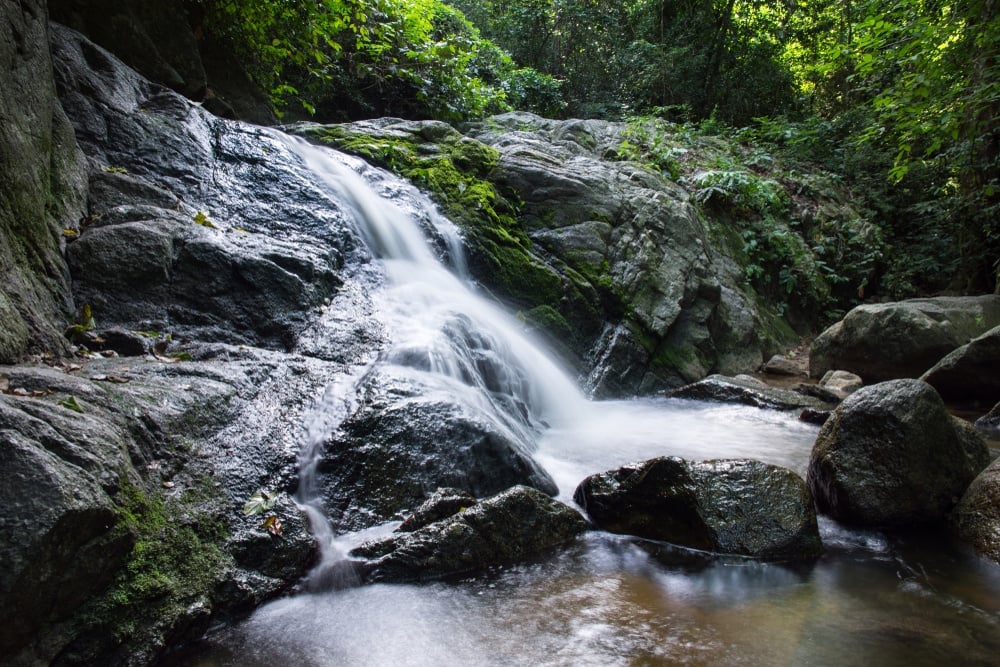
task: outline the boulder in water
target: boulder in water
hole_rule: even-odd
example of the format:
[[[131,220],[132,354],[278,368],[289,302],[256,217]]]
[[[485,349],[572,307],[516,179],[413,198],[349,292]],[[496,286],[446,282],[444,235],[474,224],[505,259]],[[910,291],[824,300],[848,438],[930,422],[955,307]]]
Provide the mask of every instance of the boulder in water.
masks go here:
[[[821,429],[810,458],[807,480],[820,510],[838,520],[854,524],[876,526],[905,526],[940,521],[953,508],[971,481],[989,462],[988,448],[970,425],[948,414],[941,399],[931,386],[921,381],[900,379],[865,387],[854,393],[838,406]]]
[[[454,487],[477,497],[488,496],[520,483],[554,495],[558,489],[545,471],[531,458],[527,433],[520,429],[531,427],[506,419],[506,414],[480,402],[481,394],[460,381],[412,369],[391,366],[377,369],[365,380],[358,409],[344,421],[325,444],[318,470],[325,507],[336,527],[356,530],[398,518],[403,512],[420,504],[432,490],[443,486]]]
[[[995,561],[1000,562],[1000,458],[989,466],[973,480],[950,516],[950,520],[958,535],[982,553]]]
[[[664,541],[683,546],[712,552],[772,560],[796,560],[817,557],[822,550],[812,499],[802,479],[790,470],[752,460],[723,460],[694,463],[675,457],[662,457],[588,477],[576,489],[574,498],[598,527],[611,532]]]
[[[454,515],[430,524],[413,532],[401,533],[386,539],[364,544],[351,552],[349,557],[366,559],[355,564],[365,582],[400,582],[433,579],[449,575],[482,570],[495,566],[519,562],[545,554],[556,547],[567,543],[586,530],[587,524],[577,511],[531,487],[515,486]]]
[[[899,378],[918,378],[946,355],[991,328],[1000,325],[1000,294],[974,297],[939,297],[878,304],[867,304],[854,308],[840,321],[830,327],[814,340],[810,353],[810,376],[819,378],[830,370],[841,369],[856,373],[868,384]]]
[[[413,532],[431,523],[447,518],[476,504],[478,500],[470,494],[459,489],[451,488],[438,488],[426,501],[417,508],[412,515],[405,519],[397,530],[399,532]]]

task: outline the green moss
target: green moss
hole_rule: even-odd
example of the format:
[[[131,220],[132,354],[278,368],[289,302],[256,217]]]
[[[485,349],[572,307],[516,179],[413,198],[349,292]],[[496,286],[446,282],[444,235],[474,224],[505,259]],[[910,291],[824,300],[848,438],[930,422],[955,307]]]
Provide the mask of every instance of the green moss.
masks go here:
[[[557,339],[565,341],[573,339],[575,335],[574,331],[564,317],[552,307],[543,304],[523,313],[519,313],[519,316],[527,323],[544,330],[554,335]]]
[[[165,630],[194,603],[205,598],[229,561],[219,546],[227,535],[222,519],[205,508],[213,504],[206,493],[188,489],[180,498],[167,498],[147,493],[137,486],[126,483],[118,495],[119,523],[113,530],[134,535],[134,545],[125,566],[107,591],[84,609],[82,619],[87,625],[110,632],[120,643],[148,639],[156,632]]]
[[[498,192],[494,185],[486,179],[499,160],[499,153],[491,147],[461,136],[458,132],[437,124],[429,125],[418,135],[375,137],[351,131],[343,126],[315,126],[301,130],[308,138],[362,157],[394,172],[429,192],[444,213],[463,230],[470,255],[470,266],[474,274],[500,298],[515,305],[531,309],[544,304],[557,309],[562,292],[562,280],[558,274],[533,256],[531,242],[523,226],[517,218],[515,206]],[[430,129],[434,143],[426,143]]]

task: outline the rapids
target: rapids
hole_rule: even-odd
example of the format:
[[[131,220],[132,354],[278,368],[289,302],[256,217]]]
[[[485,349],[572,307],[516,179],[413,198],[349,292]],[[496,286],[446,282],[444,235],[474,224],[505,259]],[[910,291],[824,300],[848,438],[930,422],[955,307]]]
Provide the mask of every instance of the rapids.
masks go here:
[[[1000,650],[1000,570],[942,535],[898,535],[849,530],[821,518],[826,554],[815,564],[795,566],[720,558],[595,531],[548,559],[436,584],[314,587],[262,607],[244,622],[212,632],[195,653],[177,657],[176,664],[262,666],[643,665],[888,665],[993,664]],[[657,455],[677,455],[692,459],[749,457],[784,466],[803,474],[817,429],[780,412],[677,400],[589,401],[539,343],[523,333],[521,322],[479,294],[466,273],[458,231],[427,202],[417,208],[392,202],[403,184],[357,160],[292,139],[285,139],[321,182],[353,211],[356,226],[388,279],[376,299],[392,343],[374,365],[395,365],[436,378],[433,387],[460,393],[494,416],[497,425],[526,445],[559,486],[559,497],[570,504],[573,490],[586,475]],[[334,535],[324,518],[312,478],[321,441],[349,411],[357,384],[371,366],[329,388],[318,402],[301,455],[299,502],[307,507],[324,556],[313,583],[353,545],[393,530],[396,522],[354,534]]]

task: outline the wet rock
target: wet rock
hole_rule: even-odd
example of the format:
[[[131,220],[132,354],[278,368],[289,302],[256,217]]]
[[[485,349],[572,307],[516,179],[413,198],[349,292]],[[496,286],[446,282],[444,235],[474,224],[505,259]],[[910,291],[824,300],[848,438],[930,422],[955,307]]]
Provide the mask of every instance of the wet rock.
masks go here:
[[[412,532],[432,523],[451,516],[470,507],[478,502],[474,496],[462,490],[453,488],[439,488],[404,521],[396,531],[401,532]]]
[[[969,486],[958,505],[954,509],[950,517],[950,521],[959,537],[973,545],[979,552],[1000,563],[1000,458],[979,474]]]
[[[402,512],[421,503],[431,491],[443,486],[453,487],[482,498],[521,483],[554,495],[558,489],[548,475],[531,457],[527,435],[517,423],[504,423],[491,411],[464,396],[474,397],[470,387],[449,379],[398,367],[385,367],[374,372],[362,389],[358,409],[345,420],[324,446],[318,469],[325,507],[337,528],[355,530],[391,520]]]
[[[819,425],[824,424],[828,419],[832,411],[813,409],[815,408],[804,408],[799,415],[799,420],[808,423]]]
[[[42,0],[29,0],[0,4],[0,62],[4,63],[0,73],[0,239],[0,363],[14,363],[29,353],[51,352],[63,354],[69,347],[61,333],[68,313],[72,311],[68,273],[62,258],[63,229],[75,229],[84,209],[86,184],[85,167],[71,127],[56,96],[50,55],[46,3]]]
[[[357,565],[365,582],[399,582],[433,579],[449,575],[484,570],[490,567],[520,562],[543,555],[572,540],[586,529],[587,524],[575,510],[530,487],[516,486],[445,519],[430,524],[413,532],[399,534],[381,541],[365,544],[349,553],[349,557],[368,559]]]
[[[846,523],[876,526],[908,526],[941,520],[954,506],[972,480],[988,463],[989,455],[985,443],[968,424],[948,414],[941,399],[931,386],[918,380],[896,380],[861,388],[838,406],[821,429],[810,458],[807,479],[820,511]]]
[[[802,479],[792,471],[753,460],[723,460],[694,463],[675,457],[662,457],[588,477],[575,489],[574,498],[598,527],[613,532],[658,540],[705,551],[773,560],[795,560],[817,557],[822,551],[812,499]]]
[[[795,376],[804,374],[803,370],[797,362],[782,355],[773,355],[763,367],[763,372],[774,375],[789,376]]]
[[[998,403],[986,414],[975,421],[974,426],[978,429],[988,432],[1000,433],[1000,403]]]
[[[839,322],[830,327],[814,340],[810,354],[810,376],[820,377],[830,370],[841,369],[856,373],[868,384],[896,378],[918,378],[946,355],[991,328],[1000,325],[1000,294],[974,297],[940,297],[879,304],[866,304],[853,309]]]
[[[933,386],[945,401],[972,403],[985,407],[1000,401],[1000,326],[997,326],[947,355],[921,376],[922,380]]]
[[[746,376],[730,377],[714,375],[693,384],[668,392],[667,397],[743,404],[760,408],[787,410],[799,409],[807,407],[821,410],[831,408],[832,404],[821,399],[794,391],[773,388],[754,378]]]
[[[799,383],[792,388],[797,393],[815,398],[831,406],[838,404],[842,399],[841,395],[822,386],[817,384],[805,383]]]

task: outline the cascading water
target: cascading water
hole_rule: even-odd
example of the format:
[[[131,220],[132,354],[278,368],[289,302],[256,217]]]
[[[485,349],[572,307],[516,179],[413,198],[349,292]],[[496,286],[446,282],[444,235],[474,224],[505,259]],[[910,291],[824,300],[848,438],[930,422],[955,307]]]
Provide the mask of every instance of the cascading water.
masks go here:
[[[451,584],[375,585],[297,595],[266,605],[247,621],[214,636],[198,665],[418,666],[605,665],[936,665],[944,663],[991,664],[1000,648],[1000,578],[995,567],[961,551],[913,538],[891,538],[876,531],[850,531],[824,520],[820,527],[828,554],[813,566],[792,569],[779,564],[650,555],[642,542],[596,532],[546,561]],[[534,446],[534,455],[556,480],[564,500],[585,475],[657,455],[678,455],[693,459],[750,457],[804,471],[816,429],[780,413],[733,406],[662,400],[588,402],[555,363],[519,330],[518,322],[476,294],[465,280],[456,230],[426,203],[405,212],[380,195],[408,187],[357,160],[287,139],[318,179],[352,210],[361,233],[388,280],[376,300],[392,341],[375,365],[390,365],[418,375],[437,391],[463,394],[516,440]],[[351,411],[358,384],[373,367],[363,366],[328,391],[315,415],[302,456],[300,500],[306,504],[326,552],[315,577],[323,578],[340,553],[318,503],[314,474],[321,442]],[[454,273],[436,258],[435,245],[443,247]],[[362,537],[339,537],[348,545]]]
[[[579,412],[584,398],[562,370],[520,331],[519,322],[474,292],[465,273],[464,253],[457,227],[438,213],[428,199],[410,192],[426,215],[427,231],[442,241],[451,270],[439,259],[417,218],[376,193],[366,175],[377,183],[398,188],[402,185],[357,159],[289,137],[283,140],[348,210],[371,253],[384,270],[388,283],[375,299],[392,339],[388,351],[375,363],[395,365],[424,376],[424,382],[446,393],[458,394],[492,419],[495,427],[515,442],[534,443],[542,425],[562,425]],[[341,555],[319,505],[315,474],[321,443],[349,412],[358,381],[364,376],[366,368],[328,389],[309,427],[300,462],[299,502],[306,508],[322,549],[321,562],[312,575],[317,586],[327,585]]]

